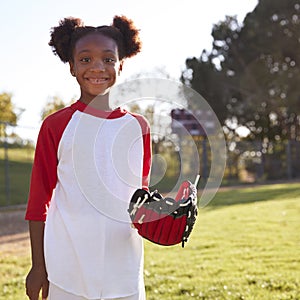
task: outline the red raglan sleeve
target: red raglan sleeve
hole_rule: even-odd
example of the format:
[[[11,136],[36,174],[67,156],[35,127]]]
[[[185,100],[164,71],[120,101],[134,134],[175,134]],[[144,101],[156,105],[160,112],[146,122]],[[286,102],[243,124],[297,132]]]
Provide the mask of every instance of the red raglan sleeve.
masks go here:
[[[143,158],[142,185],[142,189],[149,191],[150,174],[152,161],[152,151],[151,136],[151,132],[149,123],[143,116],[136,114],[131,114],[135,116],[139,123],[141,127],[143,138]]]
[[[146,122],[145,127],[143,134],[144,153],[143,162],[143,171],[142,188],[147,190],[148,192],[149,190],[150,172],[151,168],[152,158],[152,151],[151,138],[150,127],[148,123],[149,122]]]
[[[35,221],[45,221],[46,219],[48,208],[51,200],[52,194],[57,182],[57,167],[58,163],[57,152],[59,143],[63,132],[71,116],[71,112],[70,109],[64,109],[46,118],[42,124],[38,137],[35,151],[35,155],[32,169],[29,194],[25,219]]]
[[[40,221],[45,221],[49,204],[52,196],[53,189],[55,188],[57,180],[57,150],[55,138],[51,129],[49,122],[45,120],[41,127],[38,137],[35,153],[34,161],[32,169],[28,202],[25,219],[27,220]]]

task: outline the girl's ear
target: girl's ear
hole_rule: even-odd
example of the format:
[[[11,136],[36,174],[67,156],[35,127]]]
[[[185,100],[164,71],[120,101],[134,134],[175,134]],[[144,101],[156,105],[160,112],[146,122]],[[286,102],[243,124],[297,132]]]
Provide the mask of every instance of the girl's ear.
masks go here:
[[[70,68],[70,72],[73,77],[77,76],[76,75],[74,68],[74,66],[73,62],[70,61],[69,64]]]
[[[121,73],[123,69],[123,64],[124,62],[125,61],[121,60],[119,66],[118,75],[120,76]]]

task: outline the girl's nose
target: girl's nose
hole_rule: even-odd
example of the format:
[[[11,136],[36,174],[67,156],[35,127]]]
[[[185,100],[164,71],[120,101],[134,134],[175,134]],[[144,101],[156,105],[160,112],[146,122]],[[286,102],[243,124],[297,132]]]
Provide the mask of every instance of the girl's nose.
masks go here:
[[[95,61],[93,65],[92,66],[91,70],[95,72],[104,72],[105,70],[105,65],[103,61]]]

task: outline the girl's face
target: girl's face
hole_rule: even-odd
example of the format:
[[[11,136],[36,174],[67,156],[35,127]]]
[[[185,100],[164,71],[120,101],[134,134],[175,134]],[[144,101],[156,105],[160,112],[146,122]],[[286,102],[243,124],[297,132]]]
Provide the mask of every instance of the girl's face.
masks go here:
[[[81,92],[81,102],[89,103],[97,96],[107,96],[110,89],[114,84],[122,68],[122,62],[119,61],[117,44],[114,40],[99,33],[91,33],[78,40],[74,47],[73,56],[73,62],[70,62],[70,70],[72,75],[75,76],[80,86]]]

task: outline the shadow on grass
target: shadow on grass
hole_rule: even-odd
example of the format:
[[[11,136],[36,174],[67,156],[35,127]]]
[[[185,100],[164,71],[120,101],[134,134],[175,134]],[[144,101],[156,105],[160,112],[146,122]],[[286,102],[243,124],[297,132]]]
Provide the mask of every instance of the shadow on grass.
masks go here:
[[[300,200],[300,183],[287,183],[285,184],[274,184],[258,186],[248,187],[234,188],[223,191],[222,190],[218,191],[216,195],[208,205],[207,208],[213,208],[234,205],[265,201],[276,200],[290,199],[297,198]]]

